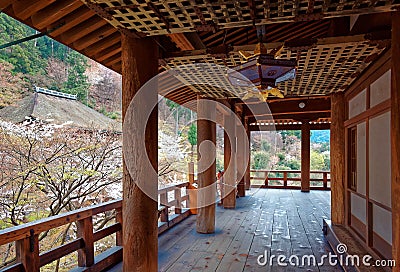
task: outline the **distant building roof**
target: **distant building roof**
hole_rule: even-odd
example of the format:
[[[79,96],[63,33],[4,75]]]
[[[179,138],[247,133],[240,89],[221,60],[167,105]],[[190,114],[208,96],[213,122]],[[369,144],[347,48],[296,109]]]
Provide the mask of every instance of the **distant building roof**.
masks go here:
[[[114,120],[109,118],[74,99],[57,96],[53,94],[46,94],[43,92],[35,92],[14,104],[6,107],[0,110],[0,119],[16,124],[21,123],[28,118],[38,119],[47,122],[57,124],[64,124],[69,126],[78,127],[122,131],[122,125]]]
[[[69,94],[52,90],[51,90],[44,88],[35,86],[35,92],[40,93],[42,93],[55,96],[58,97],[66,98],[68,99],[77,100],[77,95]]]

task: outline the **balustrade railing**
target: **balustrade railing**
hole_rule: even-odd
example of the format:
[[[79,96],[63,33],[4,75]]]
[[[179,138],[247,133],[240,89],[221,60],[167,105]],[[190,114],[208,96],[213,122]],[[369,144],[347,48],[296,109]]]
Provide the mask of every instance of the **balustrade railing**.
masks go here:
[[[251,176],[251,186],[259,188],[271,188],[294,189],[301,189],[301,170],[250,170]],[[330,171],[310,171],[310,189],[330,190]]]
[[[77,266],[71,271],[101,271],[122,261],[122,200],[116,200],[109,202],[100,204],[84,208],[17,226],[0,230],[0,247],[11,244],[15,257],[9,261],[0,266],[0,271],[15,272],[15,271],[38,272],[41,268],[70,254],[77,252]],[[190,215],[190,210],[187,208],[189,204],[189,196],[185,190],[189,183],[172,184],[158,189],[159,199],[159,234],[171,227]],[[40,246],[40,236],[57,228],[73,224],[76,231],[76,237],[65,243],[42,253]],[[95,231],[93,218],[104,213],[113,213],[115,219],[109,222],[106,226]],[[95,243],[107,236],[114,240],[114,246],[104,251],[99,254],[95,255]]]

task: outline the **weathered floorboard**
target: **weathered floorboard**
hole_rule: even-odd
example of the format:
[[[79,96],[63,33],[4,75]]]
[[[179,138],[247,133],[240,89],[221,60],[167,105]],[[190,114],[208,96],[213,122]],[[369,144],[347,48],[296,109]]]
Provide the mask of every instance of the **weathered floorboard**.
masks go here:
[[[167,231],[159,237],[159,251],[158,258],[159,270],[175,272],[184,271],[289,271],[341,271],[340,267],[330,267],[326,261],[323,266],[307,266],[294,267],[290,265],[286,267],[278,266],[276,257],[271,267],[268,263],[264,266],[257,265],[258,256],[265,253],[269,256],[282,254],[288,257],[293,254],[300,256],[314,254],[317,260],[331,250],[322,232],[322,218],[330,219],[330,191],[315,191],[305,194],[295,190],[267,189],[251,189],[247,196],[237,199],[236,209],[224,209],[217,206],[216,213],[216,231],[212,234],[200,234],[195,231],[196,221],[195,216],[191,216],[175,227]]]

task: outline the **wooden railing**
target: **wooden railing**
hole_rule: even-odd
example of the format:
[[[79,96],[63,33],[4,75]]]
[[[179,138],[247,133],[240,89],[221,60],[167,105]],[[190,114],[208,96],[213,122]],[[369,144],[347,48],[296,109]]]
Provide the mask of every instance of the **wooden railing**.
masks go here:
[[[77,262],[78,266],[71,271],[101,271],[122,261],[122,200],[115,200],[110,202],[100,204],[84,208],[10,228],[0,230],[0,246],[15,242],[15,247],[16,257],[14,262],[3,268],[0,267],[0,271],[12,272],[17,271],[38,272],[40,268],[74,252],[78,252],[78,257]],[[159,189],[159,234],[171,227],[190,215],[190,210],[186,208],[189,202],[189,197],[184,189],[190,183],[182,183],[178,184],[170,185]],[[45,252],[40,252],[39,243],[39,238],[41,234],[56,228],[67,225],[73,223],[76,225],[76,238],[64,244]],[[93,224],[93,217],[99,214],[112,211],[115,213],[115,222],[99,230],[94,231]],[[94,245],[96,241],[115,234],[115,246],[95,256],[95,247]],[[181,205],[185,202],[186,205]]]
[[[293,189],[301,189],[301,170],[256,170],[252,169],[254,170],[250,170],[251,176],[251,187],[260,188],[270,188]],[[310,189],[330,190],[330,171],[310,171]]]
[[[185,182],[187,183],[173,184],[169,185],[159,189],[158,191],[159,199],[159,234],[170,228],[178,223],[188,216],[190,215],[189,202],[189,195],[187,190],[185,190],[185,194],[182,196],[182,188],[187,188],[190,182]]]

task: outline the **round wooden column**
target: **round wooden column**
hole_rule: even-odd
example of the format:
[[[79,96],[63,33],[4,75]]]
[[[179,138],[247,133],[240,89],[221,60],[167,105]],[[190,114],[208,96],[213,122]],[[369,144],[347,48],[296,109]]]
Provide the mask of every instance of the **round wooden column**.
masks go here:
[[[215,147],[216,143],[216,105],[215,101],[198,98],[197,105],[197,133],[198,155],[198,205],[196,223],[196,230],[200,233],[215,233],[216,184],[216,151]]]
[[[142,120],[140,114],[148,108],[151,103],[157,103],[157,89],[146,94],[146,101],[137,104],[129,114],[133,121],[129,123],[130,128],[124,127],[124,147],[129,146],[129,152],[124,151],[123,174],[123,271],[157,271],[158,255],[158,218],[157,213],[158,208],[157,199],[149,196],[149,192],[145,193],[135,181],[144,181],[154,187],[157,194],[158,134],[158,121],[157,106],[152,112],[148,120]],[[138,39],[122,34],[122,94],[123,120],[127,119],[127,110],[132,100],[142,85],[158,73],[158,48],[153,39]],[[139,136],[139,129],[146,127],[146,133],[144,137],[145,147],[143,149],[143,136]],[[135,161],[128,172],[126,159]],[[155,170],[148,171],[149,165],[148,159]]]
[[[250,166],[251,150],[250,146],[251,144],[251,132],[249,128],[247,118],[245,120],[245,125],[247,140],[246,151],[248,155],[247,166],[244,178],[245,185],[245,189],[248,190],[250,190],[251,184],[250,174],[250,170],[251,164]]]
[[[245,140],[246,134],[242,124],[241,122],[240,124],[236,126],[237,144],[237,190],[238,196],[243,197],[245,196],[245,174],[247,166],[246,155],[246,142]]]
[[[392,52],[391,64],[392,62],[391,71],[391,159],[392,197],[391,201],[392,205],[392,258],[396,261],[396,265],[393,269],[393,271],[400,272],[400,60],[398,56],[400,56],[400,12],[394,12],[392,15],[392,44],[391,48]]]
[[[225,131],[224,136],[224,166],[225,172],[223,178],[224,183],[224,187],[223,204],[224,208],[236,208],[236,182],[237,176],[236,155],[236,130],[235,117],[232,112],[230,115],[224,115],[224,127]]]
[[[344,94],[341,92],[332,94],[331,99],[331,117],[330,140],[330,149],[331,171],[331,216],[333,224],[344,224],[345,216],[345,183],[344,179],[345,175],[345,131],[344,127],[345,115],[345,105]]]
[[[308,121],[303,121],[301,125],[301,191],[304,192],[309,192],[310,190],[310,125]]]

